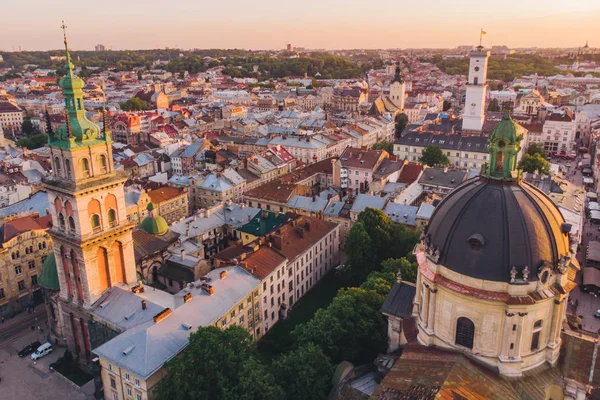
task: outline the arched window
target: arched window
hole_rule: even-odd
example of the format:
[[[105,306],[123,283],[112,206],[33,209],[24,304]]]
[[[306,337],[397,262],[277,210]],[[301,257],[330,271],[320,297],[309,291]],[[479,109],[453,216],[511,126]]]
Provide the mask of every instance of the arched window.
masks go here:
[[[17,259],[20,258],[20,253],[18,250],[16,253],[16,257]]]
[[[29,249],[30,254],[33,254],[33,246],[30,246]]]
[[[65,227],[65,219],[62,213],[59,213],[58,216],[59,224],[61,229],[64,229]]]
[[[100,172],[102,173],[106,173],[107,171],[107,160],[105,155],[101,155],[99,156],[99,160]]]
[[[75,222],[73,217],[71,216],[70,215],[68,219],[69,225],[69,229],[73,232],[75,232],[76,228],[75,227]]]
[[[55,157],[55,169],[56,175],[60,176],[62,174],[62,170],[61,163],[59,157]]]
[[[71,177],[71,169],[70,162],[67,158],[65,161],[65,170],[66,176],[69,180]]]
[[[81,161],[82,166],[82,170],[85,177],[89,177],[90,175],[90,173],[89,162],[87,158],[83,158]]]
[[[25,253],[28,254],[29,254],[29,248],[26,247],[25,249]]]
[[[11,257],[13,260],[16,259],[16,254],[14,251],[11,255]]]
[[[108,217],[109,225],[112,227],[117,225],[117,219],[116,210],[114,209],[109,209],[108,212]]]
[[[465,317],[460,317],[457,321],[456,331],[456,335],[455,344],[471,349],[473,348],[475,328],[474,323],[469,319]]]
[[[93,231],[96,232],[100,230],[101,229],[100,220],[100,216],[97,214],[93,214],[91,217],[91,223]]]
[[[45,249],[46,249],[46,242],[44,242],[46,241],[42,242],[42,248]]]
[[[38,250],[41,250],[42,248],[42,243],[40,243],[42,242],[38,243]]]

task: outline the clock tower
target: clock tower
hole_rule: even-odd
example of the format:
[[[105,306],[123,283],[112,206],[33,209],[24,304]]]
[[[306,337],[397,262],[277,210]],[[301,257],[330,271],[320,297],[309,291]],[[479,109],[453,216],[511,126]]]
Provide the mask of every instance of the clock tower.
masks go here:
[[[401,69],[399,61],[396,65],[395,74],[390,86],[390,99],[394,104],[395,106],[399,108],[400,112],[404,112],[405,92],[405,82],[401,74]]]
[[[465,104],[463,114],[463,131],[481,131],[485,117],[485,101],[487,86],[486,82],[487,76],[487,69],[490,52],[486,50],[481,45],[469,53],[470,60]]]
[[[83,100],[84,81],[74,74],[65,34],[66,65],[67,74],[58,82],[64,97],[66,122],[50,135],[48,145],[51,153],[52,175],[44,181],[54,222],[50,233],[53,239],[56,264],[60,287],[57,318],[69,347],[80,361],[90,361],[91,347],[88,328],[89,310],[107,289],[118,283],[132,284],[136,282],[136,271],[132,238],[133,225],[127,221],[124,194],[124,183],[126,179],[113,169],[112,142],[105,114],[102,129],[87,118]]]

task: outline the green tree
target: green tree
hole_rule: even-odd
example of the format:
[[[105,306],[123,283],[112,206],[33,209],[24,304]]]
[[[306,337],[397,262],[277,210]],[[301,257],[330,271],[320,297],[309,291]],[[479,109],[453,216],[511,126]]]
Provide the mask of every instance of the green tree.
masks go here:
[[[393,143],[389,141],[383,140],[374,144],[372,148],[374,150],[378,150],[382,149],[387,151],[389,154],[393,154]]]
[[[276,380],[285,390],[286,394],[285,399],[290,400],[318,400],[325,399],[330,386],[331,378],[333,374],[333,367],[329,359],[318,346],[308,343],[284,355],[272,365],[271,370]]]
[[[39,148],[45,146],[48,142],[48,136],[45,134],[38,134],[22,138],[18,140],[16,144],[20,147],[24,147],[31,150]]]
[[[493,99],[492,99],[488,105],[488,111],[492,112],[496,112],[501,111],[501,107],[499,104],[498,100],[495,98]]]
[[[400,114],[396,117],[395,134],[396,137],[400,137],[402,133],[402,132],[407,125],[408,123],[408,117],[403,113],[401,114]]]
[[[165,364],[167,374],[159,383],[157,391],[157,399],[161,400],[174,399],[211,399],[236,400],[281,399],[284,393],[275,381],[273,376],[258,359],[253,340],[246,330],[237,326],[232,326],[224,330],[211,326],[198,328],[196,332],[192,333],[186,350]]]
[[[543,156],[538,153],[532,155],[528,154],[524,154],[518,164],[518,168],[523,170],[524,172],[546,174],[550,174],[550,167],[549,163]]]
[[[397,277],[396,272],[384,271],[375,271],[370,273],[364,283],[360,287],[365,290],[374,292],[381,296],[383,301],[391,289],[392,285],[396,281]]]
[[[387,346],[387,322],[379,310],[383,302],[383,297],[376,292],[359,288],[351,288],[340,290],[330,305],[325,309],[318,310],[310,321],[297,327],[292,333],[300,345],[312,343],[320,347],[324,354],[330,357],[333,363],[338,363],[344,360],[357,364],[370,362],[380,353],[385,351]]]
[[[137,80],[140,81],[143,79],[141,70],[140,69],[137,73]]]
[[[48,111],[46,110],[45,114],[46,132],[48,135],[52,135],[54,133],[53,130],[50,116]]]
[[[122,103],[120,103],[120,106],[123,111],[144,111],[149,109],[147,102],[136,97],[133,97],[128,100]]]
[[[26,135],[31,135],[36,132],[36,129],[32,122],[30,117],[26,117],[23,119],[22,128],[22,132]]]
[[[544,158],[546,158],[545,150],[543,144],[534,142],[529,145],[527,149],[527,154],[534,156],[535,154],[539,154],[540,155]]]
[[[444,100],[443,103],[443,111],[447,111],[452,107],[452,103],[450,101],[446,100]]]
[[[420,162],[429,166],[444,165],[449,165],[449,159],[443,152],[439,146],[431,145],[426,147],[422,154],[420,158]]]
[[[416,282],[418,266],[417,266],[416,262],[411,262],[405,257],[401,257],[403,258],[397,259],[390,258],[382,262],[382,267],[384,272],[397,274],[399,270],[401,274],[402,280],[415,283]]]
[[[356,222],[351,228],[345,243],[345,249],[348,259],[348,263],[350,267],[347,271],[350,279],[360,279],[368,274],[368,271],[373,267],[372,260],[370,253],[372,244],[371,239],[366,231],[362,222]]]

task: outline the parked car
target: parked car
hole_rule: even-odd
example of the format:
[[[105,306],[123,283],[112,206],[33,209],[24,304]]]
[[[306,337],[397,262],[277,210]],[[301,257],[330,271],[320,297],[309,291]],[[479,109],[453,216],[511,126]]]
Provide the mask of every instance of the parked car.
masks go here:
[[[36,341],[26,346],[20,351],[18,352],[18,356],[20,357],[24,357],[34,352],[41,344],[39,341]]]
[[[600,318],[600,310],[598,310],[594,313],[594,317],[599,318]]]
[[[42,357],[43,357],[53,351],[52,344],[47,342],[39,346],[35,352],[31,354],[31,359],[35,361],[36,360]]]

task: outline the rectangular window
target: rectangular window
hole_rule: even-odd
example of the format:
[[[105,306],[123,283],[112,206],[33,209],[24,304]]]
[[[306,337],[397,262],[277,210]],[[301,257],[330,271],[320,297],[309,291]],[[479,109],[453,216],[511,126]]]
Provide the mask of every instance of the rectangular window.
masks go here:
[[[138,387],[140,387],[140,381],[137,377],[135,380],[135,385]]]
[[[111,388],[116,389],[116,382],[114,378],[112,377],[111,376],[110,381]]]
[[[136,393],[136,400],[142,400],[142,395],[140,393]]]
[[[126,381],[130,381],[131,380],[130,378],[130,374],[126,372],[125,375],[125,379]]]
[[[127,395],[128,397],[132,397],[132,391],[131,387],[127,387]]]
[[[30,269],[34,269],[35,267],[35,262],[34,260],[30,260],[29,262],[28,260],[28,268]]]
[[[25,289],[25,285],[24,280],[20,280],[19,282],[18,280],[18,285],[19,291],[21,291]]]
[[[531,351],[537,350],[539,347],[539,343],[540,331],[537,331],[533,333],[531,345]]]
[[[20,275],[22,272],[21,266],[19,265],[18,265],[14,267],[15,271],[16,276],[17,275]]]
[[[32,285],[36,285],[38,283],[38,279],[37,275],[32,275],[31,277]]]

